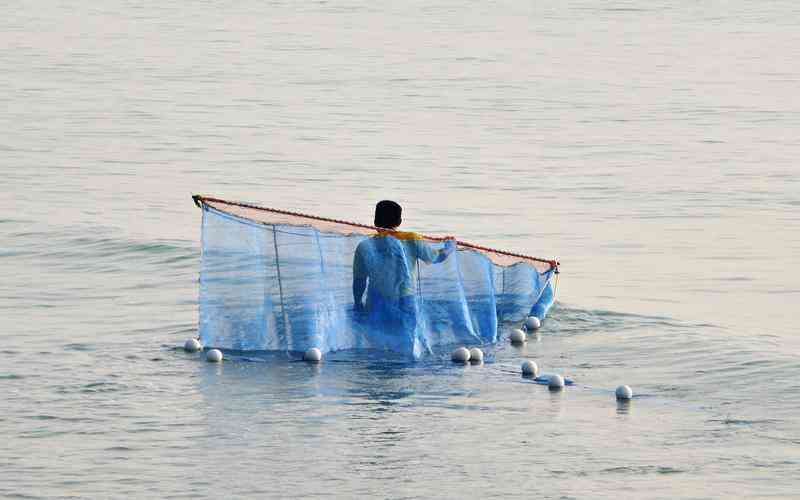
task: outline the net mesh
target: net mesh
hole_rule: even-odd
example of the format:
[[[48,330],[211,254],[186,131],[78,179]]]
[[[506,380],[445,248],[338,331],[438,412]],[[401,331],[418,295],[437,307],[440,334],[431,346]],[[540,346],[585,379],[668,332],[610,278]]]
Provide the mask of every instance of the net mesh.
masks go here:
[[[482,344],[496,342],[500,324],[519,322],[531,313],[543,319],[553,301],[551,279],[557,270],[557,262],[411,233],[381,232],[370,226],[259,207],[252,205],[198,196],[194,200],[203,210],[199,309],[201,340],[205,346],[244,351],[279,351],[302,352],[313,346],[324,352],[351,349],[374,349],[416,358],[451,344]]]

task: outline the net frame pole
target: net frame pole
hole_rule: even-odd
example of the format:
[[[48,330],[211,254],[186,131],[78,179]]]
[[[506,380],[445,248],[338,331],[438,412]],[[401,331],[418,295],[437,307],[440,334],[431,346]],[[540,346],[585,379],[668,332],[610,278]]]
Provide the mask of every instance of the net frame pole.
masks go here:
[[[379,231],[383,229],[359,223],[316,216],[308,214],[265,207],[253,204],[226,200],[209,196],[196,194],[191,197],[195,204],[199,207],[207,202],[218,203],[245,208],[308,219],[345,225],[358,228]],[[547,264],[558,272],[561,264],[558,260],[552,259],[544,259],[528,255],[505,251],[483,246],[460,240],[455,240],[456,246],[513,257],[525,260]],[[436,237],[423,235],[424,238],[432,241],[444,241],[452,238],[448,237]]]
[[[290,338],[290,329],[288,325],[288,319],[286,315],[282,285],[282,280],[280,268],[278,247],[277,240],[277,231],[275,225],[272,226],[273,232],[273,238],[275,254],[276,269],[279,287],[279,293],[281,305],[281,315],[284,332],[284,336],[286,340],[286,350],[289,350]]]

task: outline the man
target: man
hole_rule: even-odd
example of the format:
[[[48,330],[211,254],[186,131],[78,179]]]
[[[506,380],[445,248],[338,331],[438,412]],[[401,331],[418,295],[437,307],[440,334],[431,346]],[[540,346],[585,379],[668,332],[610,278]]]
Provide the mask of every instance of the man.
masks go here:
[[[410,352],[416,357],[420,356],[422,348],[428,349],[420,330],[419,317],[419,303],[417,296],[418,259],[430,263],[441,263],[456,249],[453,240],[449,238],[441,250],[435,250],[416,233],[396,231],[402,221],[402,208],[395,201],[383,200],[376,205],[374,225],[380,229],[378,234],[360,243],[356,249],[353,265],[353,296],[356,311],[366,311],[373,328],[382,330],[379,344],[389,349]]]

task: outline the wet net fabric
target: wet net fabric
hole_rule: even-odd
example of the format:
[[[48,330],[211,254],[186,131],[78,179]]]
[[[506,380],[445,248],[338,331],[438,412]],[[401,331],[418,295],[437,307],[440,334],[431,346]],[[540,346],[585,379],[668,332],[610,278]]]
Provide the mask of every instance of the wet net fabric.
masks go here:
[[[477,345],[496,342],[503,323],[519,323],[532,312],[543,319],[552,301],[552,267],[520,260],[509,265],[499,265],[485,252],[409,234],[378,234],[373,228],[338,225],[258,212],[221,203],[203,202],[199,313],[200,337],[205,346],[242,351],[269,351],[302,352],[314,346],[325,352],[352,349],[372,349],[418,359],[440,347],[456,344]],[[366,281],[362,296],[355,298],[354,279]]]

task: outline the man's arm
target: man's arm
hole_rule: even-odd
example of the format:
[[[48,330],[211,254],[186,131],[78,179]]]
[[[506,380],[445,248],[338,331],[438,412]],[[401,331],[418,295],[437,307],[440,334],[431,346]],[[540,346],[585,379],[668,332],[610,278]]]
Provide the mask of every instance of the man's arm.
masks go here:
[[[450,254],[456,249],[455,243],[455,239],[449,238],[445,242],[443,248],[439,252],[438,256],[435,262],[438,263],[442,262],[448,258]]]
[[[440,251],[433,250],[429,244],[421,240],[417,240],[417,254],[420,259],[428,263],[432,263],[436,264],[445,261],[455,249],[454,239],[448,238],[445,242],[443,247]]]
[[[364,310],[363,297],[367,284],[367,273],[363,262],[363,258],[361,250],[361,245],[356,250],[353,263],[353,283],[352,287],[355,311]]]
[[[352,290],[353,290],[354,306],[355,310],[359,311],[364,309],[363,300],[363,296],[366,289],[367,282],[367,278],[356,278],[354,275]]]

